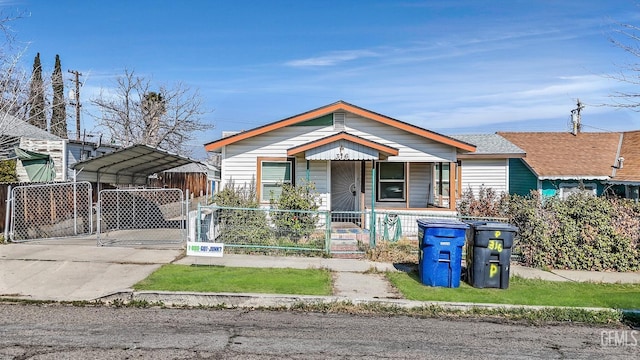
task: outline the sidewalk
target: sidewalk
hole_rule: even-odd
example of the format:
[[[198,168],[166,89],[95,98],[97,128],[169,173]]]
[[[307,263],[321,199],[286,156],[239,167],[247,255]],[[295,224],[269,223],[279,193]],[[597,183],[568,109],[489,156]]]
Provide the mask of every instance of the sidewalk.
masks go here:
[[[334,272],[334,296],[345,297],[353,300],[376,299],[399,299],[400,295],[395,291],[382,274],[378,274],[374,272],[397,271],[393,264],[351,259],[332,259],[309,257],[286,257],[228,254],[221,258],[207,258],[187,256],[174,262],[176,264],[190,265],[194,264],[236,267],[277,268],[286,268],[305,269],[309,268],[328,269]]]
[[[0,297],[39,300],[70,301],[105,299],[117,297],[131,299],[134,293],[131,287],[164,264],[171,263],[188,265],[192,264],[265,268],[271,267],[288,268],[325,268],[334,271],[334,296],[321,298],[315,297],[267,295],[261,294],[213,294],[145,292],[145,299],[162,301],[168,303],[174,301],[187,301],[191,304],[248,304],[252,306],[267,306],[275,304],[290,304],[301,299],[308,301],[326,301],[349,300],[355,303],[366,301],[381,301],[413,303],[402,299],[380,272],[399,271],[393,264],[368,261],[364,260],[242,255],[228,254],[221,258],[201,257],[182,257],[183,249],[158,249],[123,247],[97,247],[94,242],[61,243],[52,240],[38,243],[0,245]],[[617,273],[574,271],[545,271],[512,265],[510,272],[511,276],[557,281],[590,281],[616,283],[640,283],[640,273]]]

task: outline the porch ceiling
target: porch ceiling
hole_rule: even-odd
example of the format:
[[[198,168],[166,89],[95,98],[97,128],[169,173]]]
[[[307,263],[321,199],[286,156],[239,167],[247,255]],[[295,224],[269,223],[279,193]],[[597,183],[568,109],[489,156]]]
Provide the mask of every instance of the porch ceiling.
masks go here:
[[[287,156],[293,156],[304,152],[306,160],[376,160],[390,156],[397,156],[399,152],[397,148],[391,147],[344,132],[336,134],[294,147],[287,150]]]

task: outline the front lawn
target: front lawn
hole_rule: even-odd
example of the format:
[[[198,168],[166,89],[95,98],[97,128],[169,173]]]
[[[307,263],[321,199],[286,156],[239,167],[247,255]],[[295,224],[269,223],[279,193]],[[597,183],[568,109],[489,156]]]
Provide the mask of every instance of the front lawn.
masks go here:
[[[134,286],[135,290],[181,291],[204,292],[253,293],[312,295],[331,295],[332,289],[332,279],[331,272],[327,270],[311,269],[267,268],[254,268],[183,265],[168,264],[163,266],[148,277]]]
[[[416,272],[394,272],[386,275],[391,282],[407,299],[422,301],[436,301],[527,305],[558,306],[587,307],[596,307],[622,309],[640,309],[640,284],[612,284],[546,281],[535,279],[526,279],[512,276],[508,289],[477,289],[461,281],[459,288],[447,288],[426,286],[421,283]]]

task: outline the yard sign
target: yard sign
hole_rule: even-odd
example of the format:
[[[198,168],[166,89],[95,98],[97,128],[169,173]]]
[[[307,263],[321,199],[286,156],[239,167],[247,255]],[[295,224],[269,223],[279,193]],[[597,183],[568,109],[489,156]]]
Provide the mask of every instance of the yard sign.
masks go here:
[[[200,242],[187,242],[187,256],[195,256],[218,257],[222,257],[224,250],[224,243]]]

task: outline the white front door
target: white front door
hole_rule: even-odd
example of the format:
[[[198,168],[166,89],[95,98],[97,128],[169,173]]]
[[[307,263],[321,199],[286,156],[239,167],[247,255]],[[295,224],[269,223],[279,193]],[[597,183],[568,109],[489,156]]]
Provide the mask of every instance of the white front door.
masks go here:
[[[355,161],[331,161],[331,211],[356,211],[356,200],[358,192],[357,169]]]

